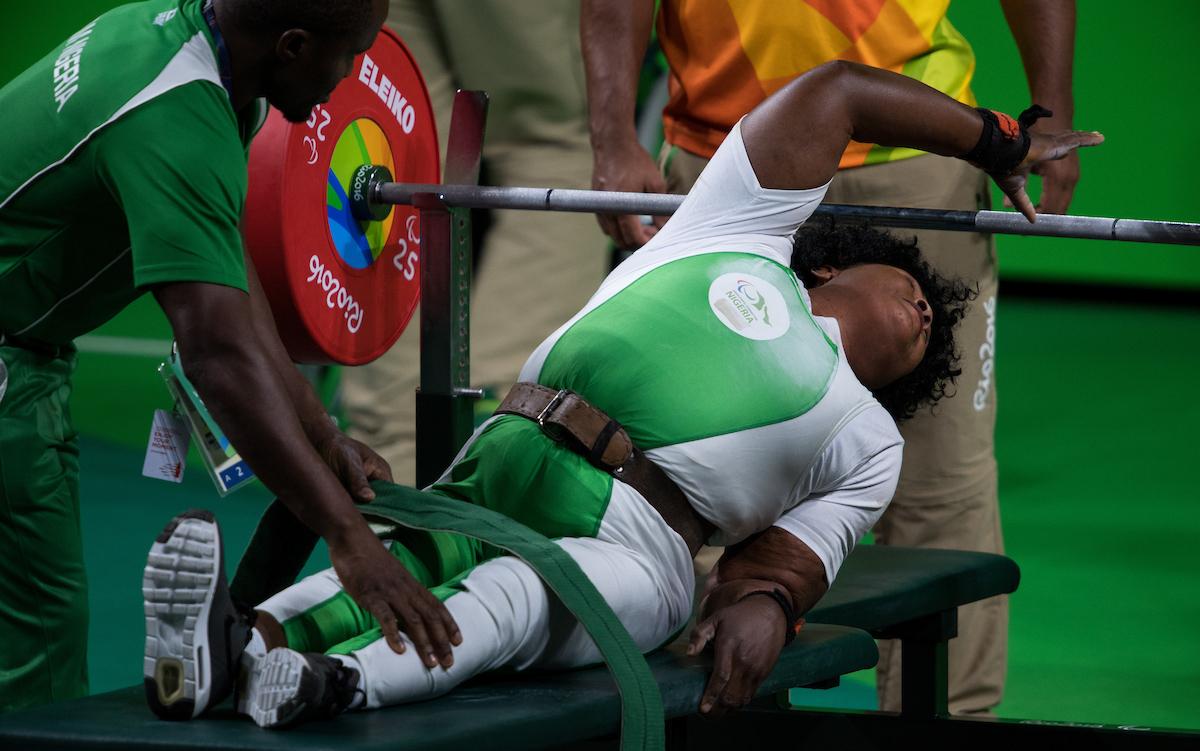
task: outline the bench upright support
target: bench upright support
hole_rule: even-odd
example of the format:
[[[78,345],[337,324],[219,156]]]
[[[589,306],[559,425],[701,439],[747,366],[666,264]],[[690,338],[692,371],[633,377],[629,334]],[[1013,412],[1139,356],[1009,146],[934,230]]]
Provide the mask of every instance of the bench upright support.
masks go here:
[[[879,639],[899,639],[901,643],[901,714],[908,717],[948,717],[948,640],[957,635],[957,608],[922,617],[873,633]]]
[[[481,394],[470,387],[470,306],[472,266],[472,231],[470,208],[447,208],[435,194],[420,194],[412,203],[421,210],[421,378],[416,400],[416,478],[418,488],[432,484],[450,463],[474,430],[474,402]],[[488,97],[482,92],[461,91],[456,95],[446,160],[445,177],[448,181],[478,184]]]

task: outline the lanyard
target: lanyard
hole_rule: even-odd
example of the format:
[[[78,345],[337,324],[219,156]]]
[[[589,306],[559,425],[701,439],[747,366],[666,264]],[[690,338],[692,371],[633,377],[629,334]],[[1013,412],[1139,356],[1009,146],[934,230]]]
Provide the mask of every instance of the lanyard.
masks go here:
[[[232,73],[232,66],[229,52],[223,36],[217,24],[214,7],[213,0],[206,0],[202,10],[204,18],[207,23],[217,48],[220,79],[224,88],[231,97],[233,92]]]

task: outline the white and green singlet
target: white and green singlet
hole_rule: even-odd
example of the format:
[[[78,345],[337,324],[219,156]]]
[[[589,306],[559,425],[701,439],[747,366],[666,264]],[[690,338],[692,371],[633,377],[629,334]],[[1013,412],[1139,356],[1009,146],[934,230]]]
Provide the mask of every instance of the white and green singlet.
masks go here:
[[[822,558],[830,582],[856,540],[871,527],[890,499],[899,473],[902,442],[893,420],[852,373],[841,347],[837,321],[812,316],[808,295],[789,266],[794,231],[809,217],[825,193],[825,187],[804,191],[771,190],[760,187],[742,141],[736,126],[676,214],[655,237],[608,277],[584,309],[543,343],[525,365],[520,379],[575,391],[624,425],[634,441],[676,481],[698,512],[718,527],[712,543],[730,545],[775,524],[794,533]]]

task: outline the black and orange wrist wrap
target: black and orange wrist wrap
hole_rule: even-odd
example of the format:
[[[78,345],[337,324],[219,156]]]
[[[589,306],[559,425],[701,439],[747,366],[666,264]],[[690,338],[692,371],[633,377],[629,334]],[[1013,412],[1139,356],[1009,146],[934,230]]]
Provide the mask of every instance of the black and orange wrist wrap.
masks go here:
[[[785,646],[793,641],[804,624],[804,618],[796,618],[790,598],[778,589],[770,589],[768,590],[758,590],[748,593],[741,598],[743,600],[749,597],[758,595],[770,597],[778,604],[783,611],[786,619],[785,632]]]
[[[1031,145],[1028,130],[1038,119],[1051,116],[1051,112],[1035,103],[1020,114],[1016,120],[1006,114],[983,108],[976,108],[983,120],[983,128],[977,143],[972,150],[960,157],[990,174],[1006,175],[1013,171],[1025,158]]]

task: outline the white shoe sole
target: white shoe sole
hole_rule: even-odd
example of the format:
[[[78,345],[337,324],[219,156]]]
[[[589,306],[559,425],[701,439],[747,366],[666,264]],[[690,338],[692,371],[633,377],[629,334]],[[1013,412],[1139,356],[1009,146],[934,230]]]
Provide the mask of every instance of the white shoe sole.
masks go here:
[[[146,632],[144,671],[148,701],[156,714],[167,719],[190,719],[208,708],[214,678],[210,642],[210,613],[221,568],[221,543],[219,529],[211,514],[190,512],[176,517],[151,547],[144,572],[143,591]]]
[[[250,716],[260,728],[282,728],[297,720],[304,712],[307,706],[303,696],[312,691],[307,684],[318,679],[312,675],[307,662],[301,653],[285,648],[276,648],[256,660],[252,665],[247,657],[243,658],[244,671],[240,679],[237,707],[239,713]]]

